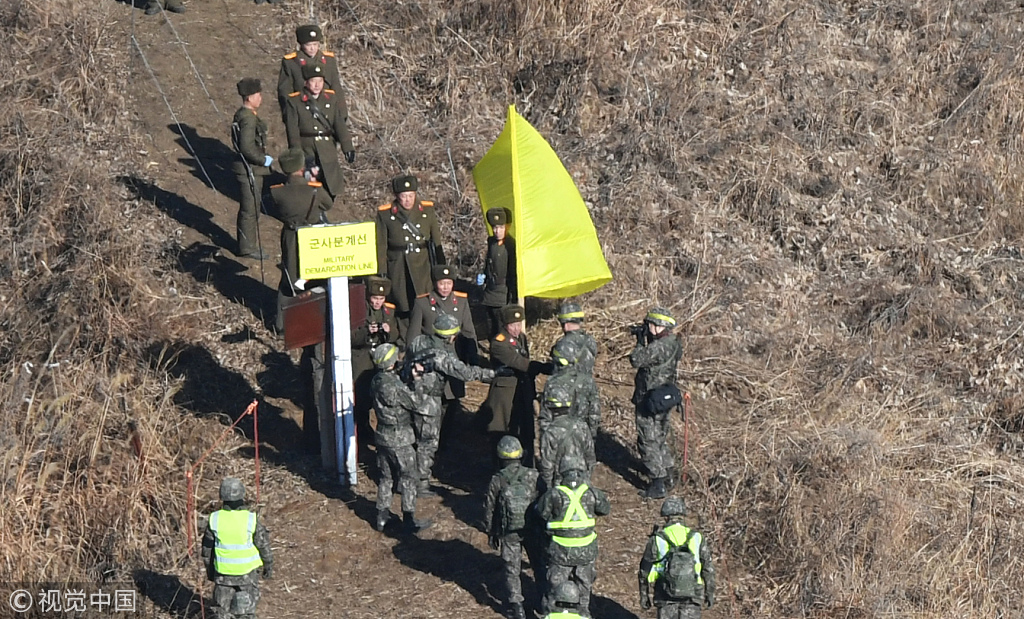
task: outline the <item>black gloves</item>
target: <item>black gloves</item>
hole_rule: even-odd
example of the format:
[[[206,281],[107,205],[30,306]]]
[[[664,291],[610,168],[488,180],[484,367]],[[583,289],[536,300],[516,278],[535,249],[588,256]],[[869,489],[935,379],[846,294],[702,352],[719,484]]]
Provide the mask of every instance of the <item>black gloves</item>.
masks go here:
[[[348,163],[354,163],[355,158],[356,154],[354,150],[349,151],[345,152],[345,157]]]

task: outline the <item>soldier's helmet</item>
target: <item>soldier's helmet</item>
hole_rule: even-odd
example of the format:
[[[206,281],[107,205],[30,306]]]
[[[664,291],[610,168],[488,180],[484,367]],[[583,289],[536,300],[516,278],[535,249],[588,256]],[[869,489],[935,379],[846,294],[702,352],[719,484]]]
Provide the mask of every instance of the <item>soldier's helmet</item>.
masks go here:
[[[662,517],[681,516],[686,515],[687,509],[683,498],[675,496],[670,496],[664,500],[660,512]]]
[[[407,357],[415,361],[421,359],[435,347],[429,335],[421,334],[412,339],[407,349]]]
[[[580,473],[584,472],[586,468],[585,464],[581,458],[573,454],[569,454],[562,457],[559,463],[559,473],[564,476],[566,474],[570,472],[576,472]]]
[[[557,317],[560,323],[575,322],[582,323],[585,315],[581,306],[578,303],[569,302],[561,304]]]
[[[655,325],[671,328],[676,326],[676,321],[667,308],[659,307],[655,307],[650,309],[645,318],[645,321]]]
[[[223,479],[220,485],[219,496],[222,501],[239,501],[245,498],[245,489],[243,484],[238,478],[229,477]]]
[[[500,459],[505,460],[515,460],[521,458],[523,451],[520,441],[515,437],[510,435],[506,435],[499,440],[497,447],[497,454]]]
[[[554,364],[558,366],[564,366],[575,365],[578,361],[580,354],[580,350],[573,338],[563,337],[557,341],[551,350],[551,356]]]
[[[560,381],[549,381],[544,391],[544,402],[549,409],[557,410],[566,409],[572,406],[573,392],[567,385],[563,385]]]
[[[556,586],[552,593],[554,603],[569,606],[575,606],[579,604],[580,600],[580,595],[578,587],[574,582],[566,581]]]
[[[386,369],[391,367],[396,363],[398,355],[398,348],[394,345],[389,343],[385,343],[374,348],[372,352],[372,359],[375,365],[379,368]]]
[[[435,320],[433,325],[435,334],[444,337],[448,337],[456,335],[460,332],[461,328],[459,320],[454,316],[450,314],[440,314]]]

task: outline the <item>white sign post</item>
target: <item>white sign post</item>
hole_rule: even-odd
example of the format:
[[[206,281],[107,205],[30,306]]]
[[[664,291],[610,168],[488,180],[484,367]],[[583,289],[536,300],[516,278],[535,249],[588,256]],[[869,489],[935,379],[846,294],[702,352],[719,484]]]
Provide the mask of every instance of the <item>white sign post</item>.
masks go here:
[[[352,224],[321,225],[298,228],[299,277],[305,280],[328,279],[328,335],[330,339],[332,388],[332,402],[335,422],[336,460],[339,483],[354,486],[357,482],[357,449],[354,418],[354,397],[348,277],[377,273],[376,254],[376,233],[374,221]]]

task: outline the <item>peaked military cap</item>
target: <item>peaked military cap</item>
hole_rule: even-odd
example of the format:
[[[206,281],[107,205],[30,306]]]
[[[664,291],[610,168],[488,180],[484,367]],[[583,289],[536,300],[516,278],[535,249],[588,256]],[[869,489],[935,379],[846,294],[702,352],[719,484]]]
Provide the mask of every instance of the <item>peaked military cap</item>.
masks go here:
[[[315,41],[322,41],[322,33],[321,28],[317,25],[306,25],[296,28],[296,39],[299,44],[303,44]]]
[[[322,67],[318,64],[309,63],[302,66],[301,73],[304,80],[308,80],[315,77],[324,77],[324,73]]]
[[[262,88],[260,80],[257,78],[246,77],[237,82],[236,87],[239,95],[243,97],[247,97],[257,93],[261,92]]]
[[[506,225],[508,221],[509,217],[506,209],[502,207],[496,207],[486,211],[486,217],[487,221],[491,226]]]
[[[458,319],[450,314],[439,314],[433,323],[433,327],[436,334],[444,337],[456,335],[460,332],[461,326]]]
[[[500,316],[503,324],[505,325],[525,320],[525,310],[521,305],[511,304],[503,307],[500,311]]]
[[[278,160],[282,171],[287,174],[291,174],[303,169],[305,162],[305,155],[301,148],[289,148],[279,155]]]
[[[395,177],[392,181],[392,190],[396,195],[403,192],[418,190],[418,181],[417,176],[409,175]]]
[[[454,269],[447,265],[437,265],[432,268],[432,277],[435,282],[444,279],[455,280]]]
[[[391,282],[387,278],[373,277],[369,277],[366,286],[366,292],[367,296],[387,296],[391,289]]]

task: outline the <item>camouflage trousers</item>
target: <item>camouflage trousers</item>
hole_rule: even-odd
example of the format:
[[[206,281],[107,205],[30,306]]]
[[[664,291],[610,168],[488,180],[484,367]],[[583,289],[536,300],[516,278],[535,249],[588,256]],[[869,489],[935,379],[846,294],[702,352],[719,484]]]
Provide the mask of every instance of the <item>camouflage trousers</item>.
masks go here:
[[[236,585],[215,583],[213,594],[213,608],[215,619],[254,619],[256,607],[260,597],[258,585],[254,582]]]
[[[591,616],[589,608],[592,586],[596,578],[596,569],[595,562],[590,562],[582,565],[572,566],[553,564],[547,566],[547,587],[544,599],[543,611],[547,613],[557,612],[552,594],[556,587],[564,582],[571,581],[577,585],[580,596],[580,603],[578,609],[578,613],[587,617]]]
[[[701,605],[688,601],[684,602],[670,601],[660,602],[656,599],[654,604],[658,606],[657,619],[700,619],[701,615]]]
[[[545,580],[543,551],[540,545],[536,543],[531,543],[532,538],[526,538],[518,533],[511,533],[501,537],[501,557],[504,563],[506,584],[508,591],[508,603],[522,603],[524,599],[522,592],[522,583],[521,579],[523,550],[525,550],[531,566],[538,589],[542,588]]]
[[[416,454],[412,445],[407,445],[399,447],[390,447],[377,445],[377,465],[380,476],[378,487],[376,507],[379,512],[390,510],[393,497],[393,488],[396,479],[398,483],[398,490],[401,495],[401,508],[404,513],[415,512],[417,486],[416,469]]]
[[[417,479],[424,481],[429,481],[436,453],[438,449],[442,420],[442,416],[427,416],[418,414],[413,417],[416,440],[416,459]]]
[[[674,438],[670,418],[670,413],[652,415],[644,413],[638,410],[636,414],[637,440],[637,446],[643,463],[647,469],[652,479],[668,477],[668,469],[675,467],[674,450]]]

